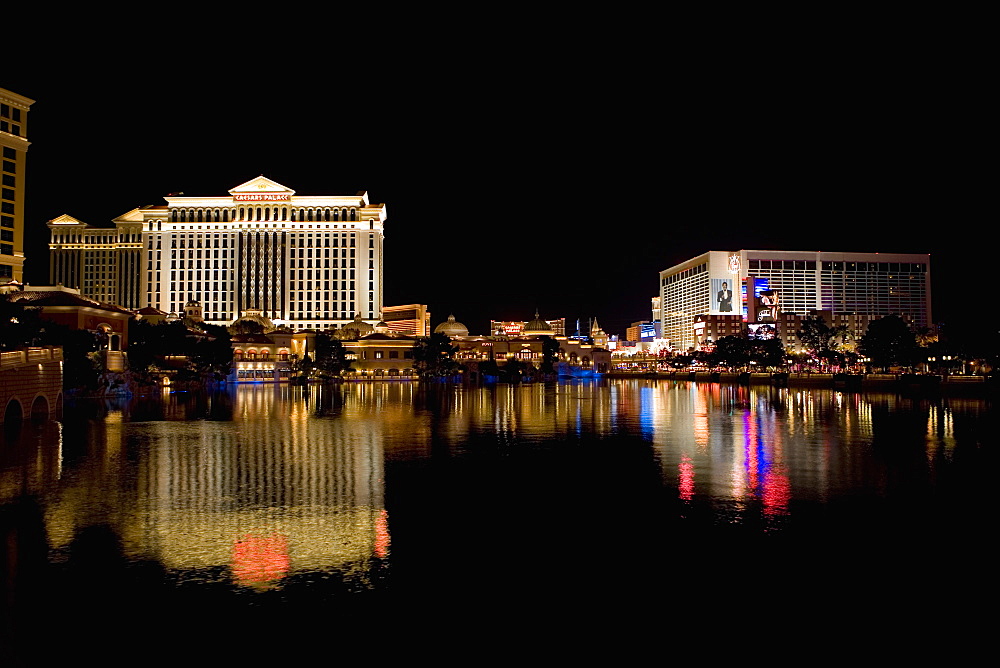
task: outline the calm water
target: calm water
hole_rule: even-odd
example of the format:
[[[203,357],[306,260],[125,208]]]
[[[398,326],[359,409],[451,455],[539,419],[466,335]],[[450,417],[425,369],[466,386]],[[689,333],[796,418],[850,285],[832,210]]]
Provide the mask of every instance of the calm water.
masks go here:
[[[659,615],[743,616],[765,610],[786,619],[812,614],[961,605],[963,591],[996,591],[992,563],[998,414],[988,401],[625,380],[552,385],[426,388],[414,383],[352,384],[331,388],[243,387],[211,396],[184,394],[69,407],[64,421],[7,433],[0,449],[0,529],[5,540],[3,632],[16,651],[32,657],[51,628],[129,628],[130,637],[170,638],[182,627],[210,625],[213,641],[307,623],[368,631],[411,614],[450,624],[458,620],[575,614],[654,608]]]

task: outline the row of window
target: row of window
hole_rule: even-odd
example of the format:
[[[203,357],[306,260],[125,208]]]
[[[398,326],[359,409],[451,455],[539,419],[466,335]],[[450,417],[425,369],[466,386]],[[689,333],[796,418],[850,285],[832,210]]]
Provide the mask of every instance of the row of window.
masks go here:
[[[662,285],[670,285],[690,278],[697,275],[707,272],[708,268],[707,262],[666,277],[662,281]]]
[[[0,227],[14,228],[15,202],[15,192],[13,188],[15,184],[16,162],[16,151],[9,147],[3,147],[2,172],[8,172],[2,175],[2,184],[9,187],[0,188],[0,199],[7,200],[0,202]],[[5,244],[0,251],[3,255],[13,255],[13,246]],[[13,232],[4,234],[3,241],[13,241]]]
[[[170,222],[219,222],[260,221],[323,222],[357,222],[357,210],[353,208],[290,208],[286,206],[278,207],[241,207],[235,208],[214,208],[204,209],[200,208],[172,209],[170,213]]]

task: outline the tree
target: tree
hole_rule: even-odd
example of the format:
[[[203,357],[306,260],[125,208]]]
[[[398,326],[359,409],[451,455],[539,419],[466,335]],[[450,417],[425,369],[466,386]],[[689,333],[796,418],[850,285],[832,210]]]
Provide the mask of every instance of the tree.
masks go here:
[[[559,348],[559,342],[553,338],[548,336],[542,336],[542,360],[540,370],[546,374],[551,374],[555,372],[555,364],[558,358]]]
[[[292,363],[292,368],[298,375],[302,379],[307,379],[311,374],[315,366],[314,361],[307,351],[303,356]]]
[[[865,334],[860,343],[859,349],[866,357],[870,358],[872,366],[879,367],[885,371],[892,366],[907,366],[912,362],[916,348],[915,337],[903,319],[897,316],[891,315],[870,322]]]
[[[94,332],[87,330],[68,330],[62,342],[64,359],[63,368],[63,384],[65,388],[70,389],[74,388],[97,389],[100,383],[101,365],[95,354],[99,349],[99,338]]]
[[[203,324],[202,328],[209,337],[199,339],[194,343],[191,355],[191,362],[194,370],[204,377],[210,375],[216,380],[223,380],[231,372],[233,357],[230,333],[226,327],[207,324]]]
[[[452,376],[458,372],[459,365],[454,361],[454,355],[459,349],[451,344],[451,340],[447,335],[440,333],[435,333],[428,337],[419,339],[414,349],[414,365],[422,377],[428,378]]]
[[[772,368],[776,369],[784,366],[785,358],[785,351],[784,347],[779,339],[768,339],[762,340],[752,341],[750,352],[751,360],[761,367]]]
[[[716,364],[733,368],[739,368],[746,367],[750,359],[750,343],[747,338],[740,336],[727,336],[719,339],[716,344],[715,349],[712,355]]]
[[[340,340],[324,332],[316,335],[314,353],[316,358],[315,367],[324,378],[334,378],[339,377],[351,368],[351,361],[347,357],[347,351]]]
[[[819,360],[826,360],[831,363],[840,363],[842,356],[840,350],[843,346],[844,337],[848,335],[848,329],[844,326],[829,326],[822,316],[816,315],[806,317],[802,322],[802,326],[796,333],[804,348],[815,358]]]
[[[506,382],[517,383],[521,382],[523,375],[531,368],[530,364],[521,360],[516,357],[509,357],[501,369],[502,377]]]

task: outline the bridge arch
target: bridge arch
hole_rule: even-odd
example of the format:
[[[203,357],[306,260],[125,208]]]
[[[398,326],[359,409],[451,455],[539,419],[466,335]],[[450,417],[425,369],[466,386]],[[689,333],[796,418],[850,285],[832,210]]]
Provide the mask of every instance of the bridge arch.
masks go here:
[[[48,421],[51,415],[51,410],[48,398],[44,395],[39,393],[34,398],[31,403],[30,416],[32,422],[43,422]]]
[[[16,397],[11,397],[6,404],[3,416],[3,423],[9,425],[21,422],[23,420],[24,414],[23,408],[18,398]]]

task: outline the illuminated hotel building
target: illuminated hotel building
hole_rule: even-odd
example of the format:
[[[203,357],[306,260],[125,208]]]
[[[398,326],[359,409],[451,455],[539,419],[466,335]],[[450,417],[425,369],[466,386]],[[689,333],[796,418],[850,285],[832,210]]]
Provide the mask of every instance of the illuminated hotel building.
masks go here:
[[[68,215],[62,215],[48,222],[50,230],[50,282],[77,289],[86,297],[102,303],[112,303],[131,309],[141,308],[141,246],[142,214],[138,208],[114,219],[115,228],[92,227]]]
[[[25,163],[28,146],[26,123],[28,110],[35,101],[4,89],[0,88],[0,156],[0,283],[11,281],[23,282],[24,240]]]
[[[417,304],[396,306],[385,306],[382,311],[382,319],[386,324],[390,332],[404,334],[412,336],[425,337],[430,335],[430,324],[431,314],[427,309],[427,305]]]
[[[829,312],[833,319],[832,325],[847,324],[854,327],[856,336],[862,335],[869,320],[897,314],[914,326],[929,326],[931,318],[930,257],[925,254],[740,250],[736,251],[710,251],[660,272],[660,293],[662,332],[674,349],[686,350],[697,344],[693,325],[697,315],[742,317],[746,315],[746,282],[749,276],[780,295],[780,313],[804,316],[817,311]]]
[[[84,295],[103,301],[116,301],[131,308],[151,306],[167,312],[180,313],[188,301],[200,301],[206,323],[229,324],[248,309],[259,309],[262,316],[279,325],[303,328],[333,328],[351,321],[358,312],[365,319],[378,319],[382,309],[383,277],[382,260],[385,205],[370,203],[365,192],[353,196],[299,195],[285,186],[260,176],[230,190],[227,196],[166,195],[166,204],[135,209],[115,220],[116,230],[90,227],[65,215],[50,222],[51,282],[79,288]]]

